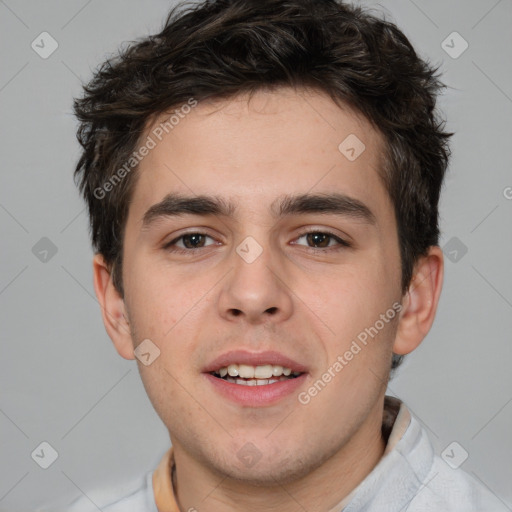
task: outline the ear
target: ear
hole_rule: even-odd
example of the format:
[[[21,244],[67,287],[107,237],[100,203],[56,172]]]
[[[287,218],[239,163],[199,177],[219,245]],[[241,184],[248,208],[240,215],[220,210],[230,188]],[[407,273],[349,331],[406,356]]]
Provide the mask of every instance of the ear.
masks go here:
[[[429,331],[433,323],[442,287],[444,266],[443,251],[437,246],[432,246],[426,256],[421,257],[415,265],[413,276],[408,290],[403,299],[403,305],[398,326],[396,338],[393,347],[393,352],[400,355],[408,354],[418,347]]]
[[[132,341],[130,327],[124,301],[115,287],[113,283],[111,273],[101,254],[96,254],[93,259],[93,264],[94,286],[96,295],[101,307],[103,320],[105,328],[117,351],[124,359],[134,359],[134,349]]]

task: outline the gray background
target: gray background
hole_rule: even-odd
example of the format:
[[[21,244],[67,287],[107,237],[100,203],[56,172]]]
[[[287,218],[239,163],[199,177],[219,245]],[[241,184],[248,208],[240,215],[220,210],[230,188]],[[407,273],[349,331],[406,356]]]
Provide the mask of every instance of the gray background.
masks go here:
[[[85,211],[71,178],[78,153],[71,102],[98,63],[122,42],[158,30],[172,2],[166,1],[0,0],[0,45],[2,49],[0,74],[1,156],[0,221],[1,228],[0,303],[1,366],[0,371],[0,510],[19,511],[32,509],[49,499],[87,494],[92,501],[100,500],[99,486],[116,486],[120,490],[155,466],[169,444],[167,433],[147,399],[134,362],[119,358],[104,330],[92,288],[91,259]],[[442,199],[443,246],[448,243],[445,284],[438,317],[431,333],[415,354],[410,356],[390,385],[390,392],[403,398],[429,431],[439,454],[455,440],[470,454],[461,467],[476,476],[512,509],[512,371],[512,269],[512,165],[512,71],[512,1],[396,1],[366,2],[395,20],[423,56],[440,65],[449,88],[440,101],[454,136],[453,157]],[[58,452],[58,459],[45,471],[35,463],[30,454],[44,440]],[[48,31],[60,46],[51,56],[43,60],[30,46],[42,31]],[[440,45],[455,30],[469,43],[469,49],[454,59]],[[461,50],[462,39],[447,39],[452,54]],[[50,239],[58,252],[42,252],[48,243],[43,237]]]

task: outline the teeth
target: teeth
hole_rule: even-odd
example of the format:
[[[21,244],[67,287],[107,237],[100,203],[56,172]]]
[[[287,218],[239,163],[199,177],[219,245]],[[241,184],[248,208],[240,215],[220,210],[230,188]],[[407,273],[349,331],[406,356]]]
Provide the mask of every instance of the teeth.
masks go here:
[[[232,377],[236,377],[239,375],[238,370],[239,366],[236,364],[232,364],[228,366],[227,369],[228,374]]]
[[[242,364],[231,364],[227,367],[220,368],[216,373],[220,375],[220,377],[225,377],[229,374],[229,377],[239,377],[243,379],[248,379],[267,380],[273,377],[290,376],[292,373],[292,369],[278,365],[267,365],[253,366]],[[293,372],[294,377],[300,375],[300,372]]]
[[[283,367],[281,366],[274,365],[273,368],[273,376],[278,376],[282,375],[283,369]]]
[[[238,373],[240,377],[247,379],[251,379],[255,377],[255,368],[251,366],[241,364],[238,369]]]
[[[261,386],[271,384],[282,381],[287,380],[286,376],[281,376],[280,378],[264,379],[252,379],[248,380],[237,378],[228,377],[226,378],[227,382],[228,382],[240,385],[251,386]]]
[[[268,379],[272,377],[273,375],[273,366],[269,365],[266,365],[262,366],[257,366],[255,369],[254,377],[257,379]]]

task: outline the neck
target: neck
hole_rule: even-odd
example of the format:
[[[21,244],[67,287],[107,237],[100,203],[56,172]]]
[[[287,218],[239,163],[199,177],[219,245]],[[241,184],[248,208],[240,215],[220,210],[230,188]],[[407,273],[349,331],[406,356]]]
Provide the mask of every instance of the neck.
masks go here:
[[[174,485],[177,501],[181,511],[198,510],[205,512],[227,512],[243,510],[249,512],[265,510],[271,512],[295,512],[298,508],[327,512],[344,500],[359,483],[370,473],[385,452],[385,442],[381,434],[383,403],[366,420],[348,442],[319,466],[306,475],[291,482],[284,483],[276,481],[275,485],[263,487],[253,485],[249,482],[235,480],[206,467],[189,453],[177,442],[173,442],[176,467]]]

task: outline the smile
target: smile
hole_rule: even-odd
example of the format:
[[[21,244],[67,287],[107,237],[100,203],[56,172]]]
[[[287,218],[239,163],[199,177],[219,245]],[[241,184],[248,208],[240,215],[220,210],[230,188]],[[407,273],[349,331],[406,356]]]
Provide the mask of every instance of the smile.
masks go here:
[[[248,386],[263,386],[285,381],[299,376],[301,372],[292,372],[292,369],[278,365],[273,365],[269,364],[254,366],[243,364],[230,364],[229,366],[220,368],[216,371],[211,372],[211,374],[233,384]]]

